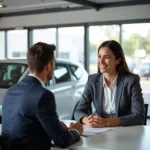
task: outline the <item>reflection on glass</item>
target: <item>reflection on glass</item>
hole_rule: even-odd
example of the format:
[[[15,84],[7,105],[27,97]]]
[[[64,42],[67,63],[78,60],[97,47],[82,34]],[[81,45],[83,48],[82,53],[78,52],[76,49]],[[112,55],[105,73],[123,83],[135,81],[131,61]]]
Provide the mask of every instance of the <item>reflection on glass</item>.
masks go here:
[[[137,74],[141,77],[141,85],[144,98],[144,102],[149,104],[150,107],[150,88],[149,90],[150,84],[150,80],[148,80],[150,76],[150,23],[139,23],[137,24],[125,24],[122,26],[123,32],[123,47],[126,57],[126,58],[130,71]],[[148,114],[150,117],[150,108],[149,106]]]
[[[56,28],[49,28],[45,29],[34,29],[33,32],[33,44],[37,43],[38,42],[44,42],[50,44],[56,44]]]
[[[103,42],[107,40],[115,40],[119,42],[119,31],[120,29],[118,25],[105,25],[101,26],[90,26],[89,30],[89,34],[90,48],[90,69],[89,67],[90,73],[96,73],[97,71],[97,52],[99,45]]]
[[[8,54],[8,58],[21,57],[26,57],[27,49],[27,30],[11,30],[7,32],[8,36],[7,34],[7,40]]]
[[[83,64],[84,64],[84,27],[67,27],[63,28],[59,28],[58,30],[59,34],[59,39],[58,44],[59,42],[58,51],[58,56],[61,58],[69,59],[73,61],[77,61]]]
[[[5,32],[4,31],[0,31],[0,59],[4,59],[5,57]]]

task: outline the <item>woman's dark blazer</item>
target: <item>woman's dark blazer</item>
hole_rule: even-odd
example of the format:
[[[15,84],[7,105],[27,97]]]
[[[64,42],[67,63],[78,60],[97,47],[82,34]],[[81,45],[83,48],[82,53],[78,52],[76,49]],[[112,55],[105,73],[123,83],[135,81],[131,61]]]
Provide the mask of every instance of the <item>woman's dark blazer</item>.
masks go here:
[[[122,126],[135,125],[143,125],[144,123],[144,101],[142,96],[141,87],[139,82],[140,80],[139,76],[131,73],[129,73],[125,75],[118,74],[117,85],[116,99],[115,103],[116,109],[116,118],[119,118],[121,122]],[[104,94],[103,87],[103,77],[102,73],[98,73],[90,75],[89,76],[89,77],[85,88],[81,98],[75,112],[74,116],[76,120],[79,120],[85,116],[89,116],[89,110],[91,107],[92,101],[95,108],[95,113],[103,117],[102,107],[103,105],[103,92]]]

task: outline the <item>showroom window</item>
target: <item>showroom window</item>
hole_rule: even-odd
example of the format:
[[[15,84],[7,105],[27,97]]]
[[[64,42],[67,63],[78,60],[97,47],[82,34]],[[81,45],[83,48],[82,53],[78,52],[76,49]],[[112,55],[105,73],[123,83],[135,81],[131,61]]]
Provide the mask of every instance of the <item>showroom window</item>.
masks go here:
[[[82,27],[69,27],[59,28],[58,31],[59,36],[58,45],[58,57],[62,58],[69,59],[72,61],[77,61],[83,64],[84,64],[84,27],[80,26]]]
[[[33,44],[37,43],[38,42],[43,42],[51,44],[56,44],[56,28],[49,28],[45,29],[34,29],[33,32]]]
[[[149,117],[150,115],[150,74],[150,23],[139,23],[137,24],[123,24],[122,27],[123,35],[123,49],[125,53],[128,66],[131,72],[135,73],[139,75],[141,80],[140,80],[144,99],[144,103],[145,103],[149,104],[148,115]]]
[[[23,58],[25,57],[26,59],[27,47],[28,47],[27,44],[28,46],[27,41],[27,30],[25,29],[23,30],[11,30],[7,31],[7,48],[8,58]]]
[[[0,59],[4,59],[5,57],[5,32],[4,31],[0,31]]]

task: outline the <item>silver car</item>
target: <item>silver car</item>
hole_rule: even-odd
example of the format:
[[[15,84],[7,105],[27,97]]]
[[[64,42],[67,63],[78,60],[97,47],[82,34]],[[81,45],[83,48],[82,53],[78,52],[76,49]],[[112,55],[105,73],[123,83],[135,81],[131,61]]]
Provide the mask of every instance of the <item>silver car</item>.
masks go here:
[[[79,100],[84,89],[88,76],[87,72],[85,70],[80,63],[75,63],[67,60],[61,59],[56,59],[55,71],[54,72],[52,80],[48,81],[47,80],[46,87],[47,89],[52,91],[53,92],[55,96],[58,115],[60,119],[71,119],[73,111]],[[2,99],[8,88],[24,78],[29,72],[29,69],[27,64],[27,60],[22,60],[24,59],[18,60],[15,59],[11,60],[7,59],[8,60],[0,60],[0,116],[2,116]]]

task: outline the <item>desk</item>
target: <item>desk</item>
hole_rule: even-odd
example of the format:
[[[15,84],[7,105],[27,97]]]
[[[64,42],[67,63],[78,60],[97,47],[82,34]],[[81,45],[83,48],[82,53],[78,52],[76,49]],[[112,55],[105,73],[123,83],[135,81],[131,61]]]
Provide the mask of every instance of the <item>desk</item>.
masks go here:
[[[150,150],[150,126],[131,126],[129,127],[121,127],[95,135],[87,137],[81,137],[81,140],[78,142],[72,145],[65,149],[78,150]],[[54,148],[54,150],[60,150],[60,148]],[[1,126],[0,124],[0,128],[1,130]]]
[[[128,127],[122,127],[111,130],[100,134],[87,137],[81,137],[81,140],[78,142],[68,147],[68,149],[76,149],[80,150],[84,149],[85,150],[87,147],[87,150],[89,149],[94,150],[102,149],[105,150],[150,150],[150,126],[132,126]]]

